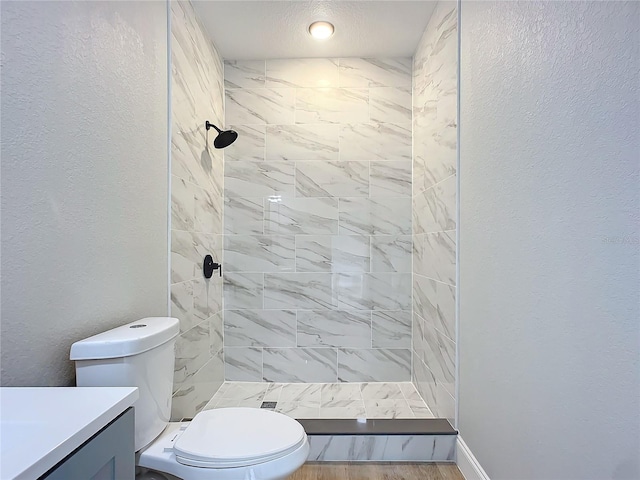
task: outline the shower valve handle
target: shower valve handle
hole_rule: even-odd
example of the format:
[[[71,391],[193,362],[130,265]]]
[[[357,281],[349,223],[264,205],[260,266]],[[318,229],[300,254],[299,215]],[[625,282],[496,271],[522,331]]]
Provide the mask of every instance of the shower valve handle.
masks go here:
[[[222,277],[222,264],[214,262],[212,256],[208,254],[205,256],[203,264],[203,271],[204,277],[208,279],[212,277],[214,270],[219,270],[220,277]]]

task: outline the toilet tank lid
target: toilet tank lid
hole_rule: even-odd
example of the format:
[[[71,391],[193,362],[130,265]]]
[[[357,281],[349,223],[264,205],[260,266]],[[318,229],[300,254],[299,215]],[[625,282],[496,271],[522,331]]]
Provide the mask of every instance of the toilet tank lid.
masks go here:
[[[145,352],[163,344],[176,337],[179,332],[179,322],[177,318],[163,317],[147,317],[76,342],[71,347],[70,360],[96,360],[131,356]]]

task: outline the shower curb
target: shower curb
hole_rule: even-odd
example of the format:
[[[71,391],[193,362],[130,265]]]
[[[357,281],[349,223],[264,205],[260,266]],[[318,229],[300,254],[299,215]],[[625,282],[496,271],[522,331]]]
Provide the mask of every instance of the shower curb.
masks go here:
[[[298,419],[307,433],[310,445],[309,462],[333,462],[337,461],[380,462],[455,462],[457,431],[444,419]]]

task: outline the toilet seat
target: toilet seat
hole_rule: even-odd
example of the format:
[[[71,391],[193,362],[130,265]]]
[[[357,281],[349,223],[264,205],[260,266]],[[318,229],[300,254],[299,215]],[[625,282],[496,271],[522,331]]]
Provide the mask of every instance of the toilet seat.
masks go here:
[[[223,408],[199,412],[173,444],[173,449],[177,461],[185,465],[208,468],[228,468],[255,465],[277,459],[298,449],[306,440],[306,435],[300,423],[293,419],[281,414],[266,410],[251,408]]]
[[[193,424],[199,414],[190,422],[171,422],[155,440],[136,454],[136,465],[186,480],[208,480],[285,479],[299,468],[306,461],[310,448],[306,434],[302,428],[303,439],[298,445],[279,451],[274,446],[267,429],[262,429],[261,437],[269,439],[265,443],[270,445],[271,453],[265,456],[266,447],[261,454],[255,449],[251,455],[243,450],[236,452],[236,458],[226,458],[226,462],[207,460],[201,453],[185,451],[189,445],[188,438],[200,429],[191,427],[191,434],[186,437],[187,441],[179,453],[174,447],[178,441]],[[262,410],[247,408],[219,409],[217,411],[240,410],[234,414],[244,420],[243,425],[251,425],[250,433],[241,445],[246,446],[246,440],[255,436],[258,429],[256,419],[249,410],[261,412],[257,418],[272,420],[270,425],[276,425],[279,432],[295,421],[284,415]],[[216,437],[224,439],[225,435],[217,435],[209,430],[208,436],[210,440]],[[231,462],[235,462],[244,466],[231,466]],[[225,457],[220,450],[217,457]],[[288,441],[293,442],[295,437],[291,436]],[[201,461],[204,467],[196,466]],[[197,460],[196,456],[200,456],[204,460]],[[270,413],[271,418],[263,416]],[[177,455],[181,455],[182,459],[178,460]],[[196,426],[202,421],[198,420]],[[206,414],[205,418],[212,414]]]

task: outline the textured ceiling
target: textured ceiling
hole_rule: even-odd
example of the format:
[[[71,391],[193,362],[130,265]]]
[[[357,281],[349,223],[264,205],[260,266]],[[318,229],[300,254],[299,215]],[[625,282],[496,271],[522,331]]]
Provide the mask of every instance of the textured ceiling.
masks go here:
[[[437,2],[427,1],[269,1],[225,1],[209,0],[192,2],[210,36],[225,59],[244,59],[322,57],[383,57],[412,56]],[[328,20],[337,28],[333,37],[323,42],[315,40],[307,33],[308,25],[317,20]]]

